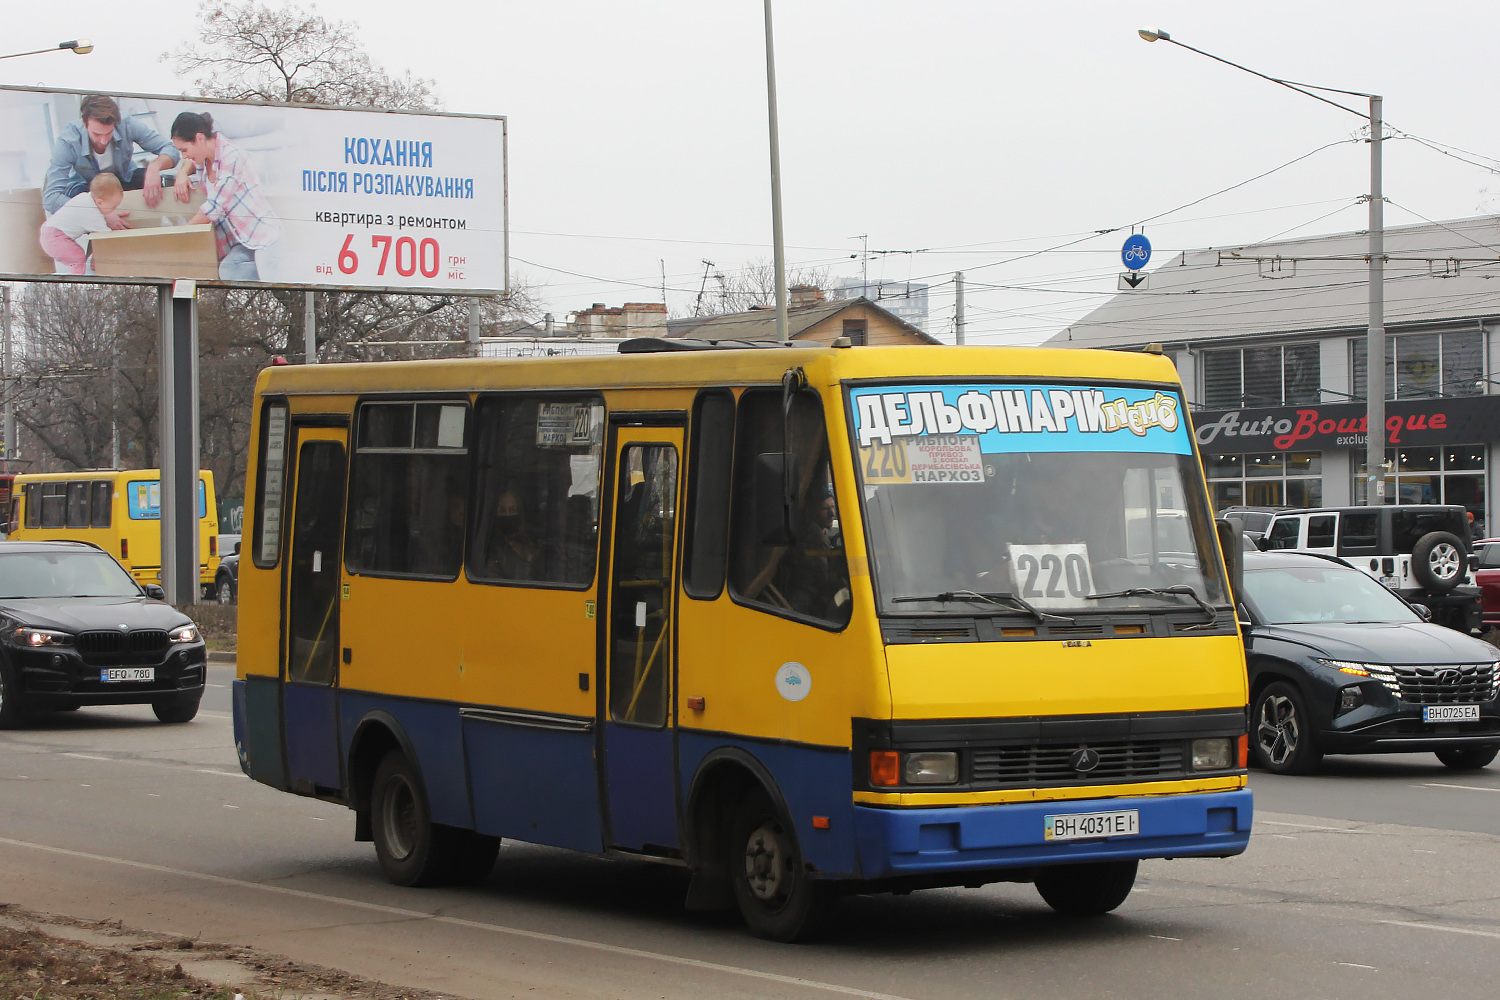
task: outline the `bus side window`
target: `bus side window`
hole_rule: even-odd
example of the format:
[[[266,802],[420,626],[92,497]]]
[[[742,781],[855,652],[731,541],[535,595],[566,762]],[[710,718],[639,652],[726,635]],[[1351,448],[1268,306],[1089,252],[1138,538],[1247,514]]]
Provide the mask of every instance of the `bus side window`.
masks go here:
[[[477,406],[477,485],[466,562],[469,579],[486,582],[523,582],[584,587],[593,581],[598,547],[599,488],[605,409],[600,397],[519,396],[509,395],[482,399]]]
[[[41,528],[61,528],[66,526],[66,482],[49,482],[41,484]]]
[[[730,580],[733,594],[742,601],[779,613],[841,627],[848,623],[852,609],[838,505],[832,484],[827,431],[820,399],[815,393],[805,391],[795,396],[791,410],[791,446],[799,476],[792,484],[796,541],[792,546],[768,546],[756,535],[754,523],[754,471],[758,454],[780,453],[783,448],[781,391],[751,390],[741,396],[735,464],[731,535]]]
[[[698,395],[692,416],[687,504],[688,517],[685,530],[684,589],[690,597],[712,599],[721,593],[725,579],[734,434],[734,401],[730,392],[708,391]]]
[[[107,528],[111,527],[112,513],[113,485],[112,481],[93,481],[91,485],[92,498],[90,526],[96,528]]]
[[[24,485],[23,492],[25,504],[24,516],[26,528],[37,528],[41,526],[41,483],[33,482]]]
[[[366,403],[360,407],[348,505],[350,513],[346,561],[351,572],[368,574],[455,578],[461,567],[468,481],[466,430],[468,407],[466,401],[408,403]]]
[[[90,502],[89,483],[84,481],[66,483],[66,527],[71,528],[86,528],[90,526]]]

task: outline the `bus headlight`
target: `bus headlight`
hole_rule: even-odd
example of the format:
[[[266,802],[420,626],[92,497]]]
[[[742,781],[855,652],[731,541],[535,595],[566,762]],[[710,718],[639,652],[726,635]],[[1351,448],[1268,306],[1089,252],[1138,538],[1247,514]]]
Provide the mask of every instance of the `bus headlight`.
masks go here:
[[[199,633],[195,626],[188,625],[177,628],[169,633],[170,640],[174,643],[190,643],[198,641],[199,637]]]
[[[1234,765],[1234,739],[1226,738],[1195,739],[1191,745],[1192,770],[1197,771],[1231,769]]]
[[[956,752],[944,751],[940,752],[922,752],[905,754],[903,764],[903,779],[906,784],[952,784],[958,782],[958,756]]]

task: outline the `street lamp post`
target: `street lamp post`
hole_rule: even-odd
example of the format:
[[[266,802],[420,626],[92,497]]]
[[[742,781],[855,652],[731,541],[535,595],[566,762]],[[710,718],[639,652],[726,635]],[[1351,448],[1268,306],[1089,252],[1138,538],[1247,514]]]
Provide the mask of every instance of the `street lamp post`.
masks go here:
[[[765,36],[772,205],[774,278],[776,286],[776,305],[777,339],[784,342],[788,337],[787,294],[782,219],[778,120],[773,41],[771,0],[764,0]]]
[[[1383,212],[1382,151],[1383,141],[1382,96],[1297,82],[1270,76],[1178,41],[1160,29],[1145,27],[1137,32],[1147,42],[1164,41],[1295,91],[1366,119],[1370,127],[1371,167],[1368,238],[1368,319],[1366,361],[1366,393],[1367,407],[1366,504],[1384,503],[1385,491],[1383,469],[1385,453],[1385,392],[1384,377],[1385,335],[1383,317]],[[1366,98],[1370,104],[1368,113],[1361,112],[1312,91]]]
[[[0,59],[14,58],[62,50],[70,50],[77,55],[87,55],[94,49],[91,41],[87,39],[78,39],[60,42],[54,47],[24,52],[0,55]]]

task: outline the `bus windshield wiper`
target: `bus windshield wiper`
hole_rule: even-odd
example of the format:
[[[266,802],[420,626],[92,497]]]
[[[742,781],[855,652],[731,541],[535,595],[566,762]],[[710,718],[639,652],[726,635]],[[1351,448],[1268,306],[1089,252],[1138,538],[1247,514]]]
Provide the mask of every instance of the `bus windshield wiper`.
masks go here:
[[[1142,596],[1167,596],[1171,595],[1188,597],[1209,616],[1209,621],[1193,627],[1198,628],[1209,628],[1218,623],[1219,611],[1204,600],[1190,585],[1176,585],[1163,588],[1136,587],[1109,593],[1087,595],[1085,599],[1096,600]]]
[[[1073,618],[1040,610],[1015,593],[1007,592],[979,592],[968,590],[960,590],[928,596],[909,596],[893,598],[890,603],[935,602],[948,603],[952,602],[987,603],[1009,610],[1022,610],[1030,614],[1040,623],[1049,618],[1070,622],[1075,622]],[[1009,602],[1014,607],[1007,607],[1003,602]]]

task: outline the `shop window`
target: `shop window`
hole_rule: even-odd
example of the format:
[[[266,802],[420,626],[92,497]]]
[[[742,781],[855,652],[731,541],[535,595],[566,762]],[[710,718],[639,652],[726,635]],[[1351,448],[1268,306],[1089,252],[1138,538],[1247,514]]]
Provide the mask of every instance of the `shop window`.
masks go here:
[[[368,403],[359,408],[349,501],[349,523],[346,559],[352,573],[453,579],[462,563],[468,472],[466,441],[467,406],[464,402]]]
[[[1388,336],[1386,343],[1386,398],[1400,399],[1463,396],[1482,394],[1486,385],[1483,358],[1483,338],[1478,329],[1470,330]],[[1358,399],[1365,399],[1367,341],[1363,336],[1349,340],[1352,395]]]
[[[1245,406],[1272,406],[1317,403],[1321,395],[1320,346],[1316,343],[1279,346],[1265,346],[1205,351],[1201,357],[1204,390],[1202,406],[1211,409],[1227,409]]]
[[[1216,509],[1237,505],[1315,507],[1322,505],[1321,454],[1314,452],[1297,453],[1256,453],[1245,455],[1204,455],[1205,469]]]
[[[485,582],[510,582],[585,587],[593,581],[597,559],[600,477],[606,411],[599,396],[514,396],[482,398],[476,412],[477,431],[476,502],[466,564],[469,579]]]

